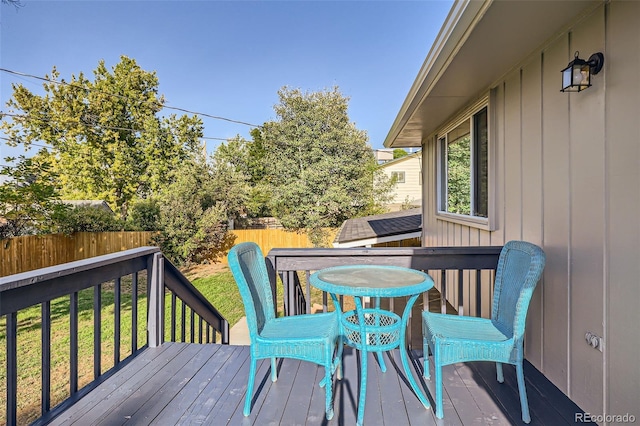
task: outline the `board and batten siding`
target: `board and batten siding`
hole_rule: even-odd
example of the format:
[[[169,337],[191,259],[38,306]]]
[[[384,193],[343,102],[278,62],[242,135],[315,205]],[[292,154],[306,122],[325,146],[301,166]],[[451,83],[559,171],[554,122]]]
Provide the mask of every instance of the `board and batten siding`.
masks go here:
[[[561,32],[490,87],[490,117],[493,157],[490,164],[495,176],[492,197],[495,207],[495,225],[492,231],[442,220],[437,215],[437,151],[436,134],[423,140],[423,240],[425,246],[501,245],[512,239],[522,239],[541,245],[548,256],[544,276],[532,299],[527,320],[526,358],[583,409],[592,414],[632,414],[639,418],[640,369],[640,156],[640,2],[613,1],[599,7]],[[606,58],[603,71],[592,78],[592,87],[580,93],[560,93],[561,72],[577,49],[585,60],[594,52],[603,52]],[[587,331],[604,337],[604,353],[593,348],[584,341]],[[483,306],[483,317],[491,307]],[[454,288],[449,297],[457,297]]]

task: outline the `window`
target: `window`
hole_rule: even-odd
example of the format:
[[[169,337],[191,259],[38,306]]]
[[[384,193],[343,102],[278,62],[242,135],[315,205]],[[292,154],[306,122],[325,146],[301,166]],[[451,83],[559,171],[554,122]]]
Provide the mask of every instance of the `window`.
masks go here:
[[[485,106],[470,115],[438,137],[439,161],[439,214],[470,219],[479,219],[481,223],[485,223],[489,215],[489,173],[488,120],[487,107]]]
[[[403,171],[394,171],[392,172],[391,173],[391,178],[397,183],[405,183],[405,172]]]

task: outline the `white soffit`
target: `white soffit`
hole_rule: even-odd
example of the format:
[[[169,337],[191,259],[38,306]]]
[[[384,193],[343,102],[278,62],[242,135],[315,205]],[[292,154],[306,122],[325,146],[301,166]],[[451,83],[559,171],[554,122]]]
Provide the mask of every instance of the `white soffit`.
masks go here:
[[[384,147],[420,147],[423,139],[436,131],[438,127],[475,99],[482,97],[506,73],[567,28],[567,25],[607,0],[560,0],[556,1],[540,0],[457,0],[454,4],[402,106],[384,142]],[[557,82],[549,83],[560,85],[560,68]],[[573,58],[568,52],[567,63]]]

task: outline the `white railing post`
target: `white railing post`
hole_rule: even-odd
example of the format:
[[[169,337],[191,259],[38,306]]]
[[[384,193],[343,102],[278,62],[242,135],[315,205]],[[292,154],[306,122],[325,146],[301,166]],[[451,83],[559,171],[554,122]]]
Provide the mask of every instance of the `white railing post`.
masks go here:
[[[148,334],[148,343],[149,347],[157,347],[161,345],[163,341],[164,332],[164,323],[163,319],[164,315],[164,259],[161,253],[154,253],[151,275],[151,283],[149,291]]]

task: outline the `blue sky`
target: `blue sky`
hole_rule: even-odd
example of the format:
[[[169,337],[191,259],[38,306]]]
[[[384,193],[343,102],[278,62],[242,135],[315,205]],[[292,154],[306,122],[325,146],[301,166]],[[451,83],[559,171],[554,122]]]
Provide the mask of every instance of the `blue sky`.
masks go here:
[[[24,6],[17,10],[3,3],[0,7],[0,67],[38,76],[49,74],[54,64],[65,80],[82,71],[89,79],[101,58],[110,69],[124,55],[134,58],[143,69],[157,72],[160,93],[165,95],[168,105],[258,125],[276,118],[273,107],[278,101],[277,90],[285,85],[305,91],[316,91],[338,86],[343,94],[350,98],[349,116],[358,128],[367,131],[373,148],[380,148],[421,66],[451,7],[452,1],[439,0],[419,1],[118,1],[44,1],[22,0]],[[0,109],[4,111],[12,93],[11,83],[21,83],[35,93],[42,94],[42,81],[0,72]],[[249,138],[249,127],[224,121],[205,118],[205,137],[230,138],[237,134]],[[0,159],[17,153],[0,140]],[[208,140],[208,151],[212,152],[219,142]]]

